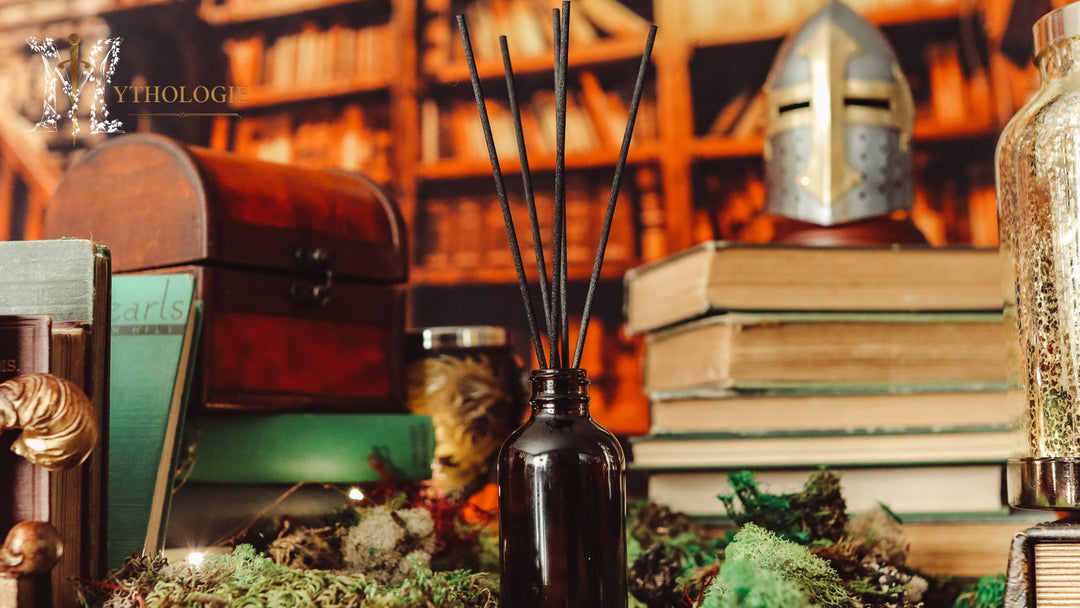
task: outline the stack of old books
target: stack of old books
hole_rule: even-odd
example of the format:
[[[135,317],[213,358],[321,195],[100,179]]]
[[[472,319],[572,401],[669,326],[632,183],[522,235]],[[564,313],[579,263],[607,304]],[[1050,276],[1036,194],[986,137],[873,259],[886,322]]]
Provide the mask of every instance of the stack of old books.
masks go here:
[[[645,334],[644,387],[651,400],[651,433],[632,442],[632,467],[647,476],[650,498],[696,516],[721,517],[725,512],[716,494],[728,493],[727,473],[752,469],[766,491],[798,491],[812,470],[824,466],[839,472],[849,511],[855,513],[881,503],[905,518],[915,552],[930,547],[920,566],[950,574],[983,574],[1003,570],[1011,533],[1030,525],[1031,519],[1010,517],[1003,498],[1004,460],[1022,450],[1023,441],[1017,429],[1023,409],[1006,395],[1006,339],[1003,321],[1000,264],[995,249],[869,248],[821,248],[758,246],[713,241],[629,272],[626,278],[627,331]],[[921,537],[941,539],[960,533],[966,542],[915,543]],[[980,559],[968,559],[988,547]]]

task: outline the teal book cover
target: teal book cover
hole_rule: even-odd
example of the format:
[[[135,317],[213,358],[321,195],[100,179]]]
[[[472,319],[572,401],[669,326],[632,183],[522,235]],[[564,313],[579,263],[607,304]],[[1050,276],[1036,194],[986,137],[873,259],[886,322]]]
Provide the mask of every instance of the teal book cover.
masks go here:
[[[207,414],[187,418],[184,441],[193,446],[194,462],[188,481],[216,483],[294,483],[303,481],[329,483],[353,483],[378,481],[382,479],[379,468],[372,465],[371,457],[378,458],[385,469],[397,480],[422,480],[430,478],[435,445],[434,430],[430,417],[410,414],[326,413],[281,413],[277,414]]]
[[[172,483],[178,428],[180,427],[195,330],[194,279],[190,274],[119,275],[112,279],[111,406],[109,420],[108,519],[107,561],[109,569],[120,566],[126,556],[136,552],[157,553]]]

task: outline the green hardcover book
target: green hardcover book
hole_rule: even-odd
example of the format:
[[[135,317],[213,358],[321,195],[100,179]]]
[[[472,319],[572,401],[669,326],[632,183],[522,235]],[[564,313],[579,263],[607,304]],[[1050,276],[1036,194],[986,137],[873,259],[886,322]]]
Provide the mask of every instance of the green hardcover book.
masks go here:
[[[404,414],[374,414],[356,413],[334,414],[282,413],[268,414],[204,415],[189,417],[185,431],[185,442],[193,446],[194,461],[189,480],[199,482],[230,483],[294,483],[304,481],[331,483],[355,483],[381,480],[380,474],[368,461],[375,455],[397,480],[418,480],[430,478],[434,449],[434,432],[430,417]]]
[[[837,311],[853,310],[876,311],[990,311],[1002,309],[1000,266],[997,250],[961,247],[939,248],[916,246],[822,247],[754,244],[719,241],[703,243],[626,273],[624,306],[628,333],[648,332],[718,312],[738,310]]]
[[[118,567],[134,550],[152,554],[159,551],[168,499],[171,493],[177,441],[194,339],[196,308],[193,304],[194,278],[188,274],[116,276],[113,281],[112,328],[112,405],[109,427],[112,448],[109,454],[109,530],[107,550],[109,568]]]
[[[673,469],[693,470],[746,468],[754,470],[827,466],[871,466],[929,464],[972,462],[1003,464],[1008,458],[1024,450],[1023,432],[1006,425],[989,425],[985,427],[874,429],[841,429],[814,431],[747,433],[673,433],[631,438],[633,459],[631,467],[638,470]]]

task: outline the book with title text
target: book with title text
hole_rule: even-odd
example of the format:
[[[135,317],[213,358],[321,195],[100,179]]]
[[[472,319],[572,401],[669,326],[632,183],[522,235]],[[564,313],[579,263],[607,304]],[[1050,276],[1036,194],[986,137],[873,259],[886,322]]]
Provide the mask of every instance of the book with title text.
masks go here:
[[[161,549],[176,467],[179,431],[182,425],[198,332],[199,305],[194,300],[194,277],[189,274],[144,274],[116,276],[113,280],[112,328],[112,377],[113,395],[109,429],[114,444],[109,456],[109,536],[107,550],[109,567],[119,567],[128,555],[138,551],[152,556]]]

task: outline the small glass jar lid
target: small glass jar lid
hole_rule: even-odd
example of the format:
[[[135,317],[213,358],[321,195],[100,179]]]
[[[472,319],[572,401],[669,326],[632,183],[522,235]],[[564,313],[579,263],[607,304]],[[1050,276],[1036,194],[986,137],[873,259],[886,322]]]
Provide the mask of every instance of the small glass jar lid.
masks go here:
[[[414,334],[413,339],[418,342],[417,346],[422,350],[429,351],[444,349],[483,348],[502,347],[508,344],[507,333],[504,327],[496,326],[441,326],[420,329],[410,333]]]
[[[1080,36],[1080,2],[1070,4],[1050,12],[1039,19],[1033,27],[1035,54],[1036,59],[1046,48],[1068,38]]]

